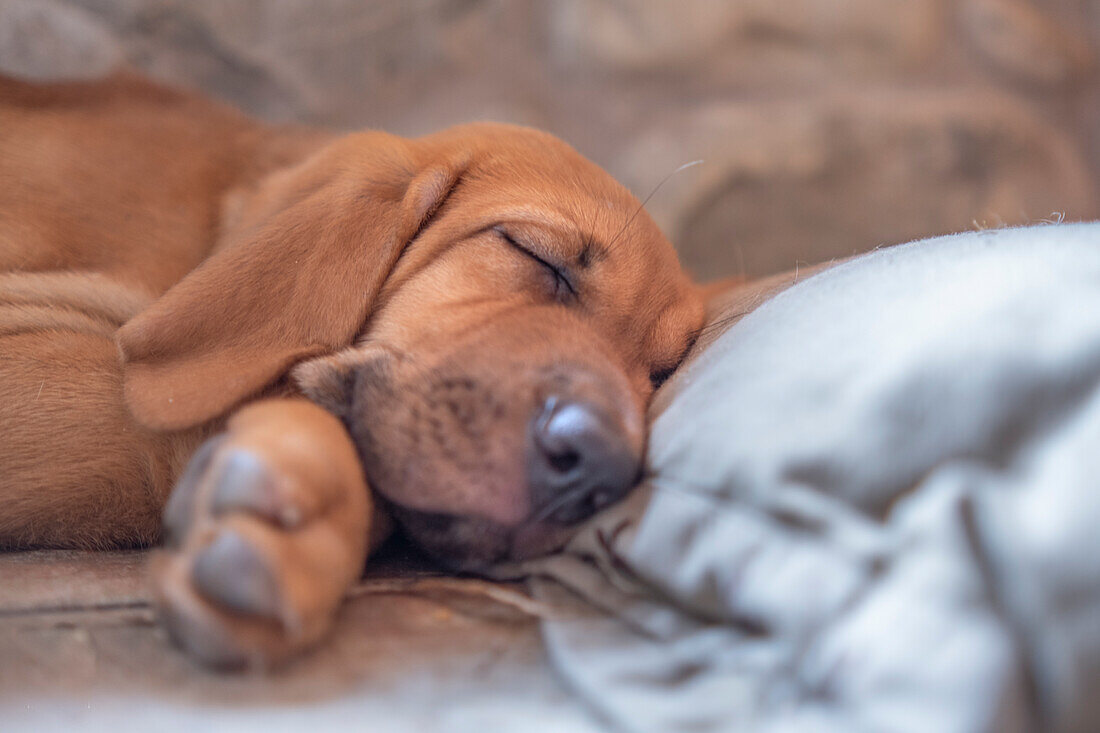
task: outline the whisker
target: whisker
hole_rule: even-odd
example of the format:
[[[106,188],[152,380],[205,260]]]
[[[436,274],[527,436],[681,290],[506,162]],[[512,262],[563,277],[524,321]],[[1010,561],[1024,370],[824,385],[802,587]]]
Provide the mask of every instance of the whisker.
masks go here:
[[[697,159],[683,164],[665,176],[652,190],[645,198],[634,212],[611,240],[606,245],[609,250],[613,245],[626,230],[639,213],[643,210],[646,205],[663,185],[676,174],[686,169],[705,162],[701,159]]]
[[[720,330],[736,322],[752,311],[740,311],[723,316],[713,321],[707,323],[693,331],[692,336],[693,341],[716,330]]]

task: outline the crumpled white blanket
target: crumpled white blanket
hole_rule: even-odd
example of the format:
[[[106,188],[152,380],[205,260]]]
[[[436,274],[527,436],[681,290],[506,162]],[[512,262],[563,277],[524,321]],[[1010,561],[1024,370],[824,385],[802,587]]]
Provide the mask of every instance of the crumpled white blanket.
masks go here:
[[[565,680],[614,727],[629,731],[812,730],[875,731],[1100,730],[1100,223],[971,232],[878,250],[795,284],[736,323],[669,382],[653,420],[646,483],[630,500],[590,523],[563,555],[530,565],[536,595],[556,610],[543,625],[552,660]]]

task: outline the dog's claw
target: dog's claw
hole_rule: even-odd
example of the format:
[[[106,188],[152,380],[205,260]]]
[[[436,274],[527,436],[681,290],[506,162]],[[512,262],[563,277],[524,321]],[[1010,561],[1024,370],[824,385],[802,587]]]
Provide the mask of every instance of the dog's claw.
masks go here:
[[[220,435],[203,443],[194,455],[178,481],[168,500],[163,513],[164,540],[166,545],[172,547],[178,546],[189,529],[195,515],[196,499],[200,483],[209,467],[215,453],[226,437]]]
[[[264,617],[283,622],[282,614],[285,606],[276,578],[271,569],[255,548],[239,534],[231,530],[224,530],[217,535],[213,541],[196,555],[192,570],[192,580],[197,591],[207,600],[225,609],[243,614]]]
[[[210,507],[214,517],[237,511],[246,511],[275,523],[291,529],[301,518],[301,513],[294,510],[280,494],[275,477],[267,466],[253,453],[243,450],[235,450],[223,459],[220,473],[212,490]]]

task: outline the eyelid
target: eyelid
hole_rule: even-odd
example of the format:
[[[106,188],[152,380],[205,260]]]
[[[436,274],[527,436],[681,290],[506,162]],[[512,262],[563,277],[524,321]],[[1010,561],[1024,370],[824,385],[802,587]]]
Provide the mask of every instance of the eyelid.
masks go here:
[[[673,374],[676,370],[675,366],[653,370],[649,375],[650,382],[655,389],[660,388]]]
[[[572,282],[562,267],[558,266],[542,257],[529,247],[524,245],[512,236],[507,230],[500,226],[496,226],[491,229],[509,244],[548,269],[564,284],[572,296],[576,296],[577,292]]]
[[[686,360],[689,353],[696,340],[696,336],[693,336],[675,361],[662,367],[657,367],[651,370],[649,376],[651,383],[655,388],[659,388],[663,384],[674,374],[676,373]]]

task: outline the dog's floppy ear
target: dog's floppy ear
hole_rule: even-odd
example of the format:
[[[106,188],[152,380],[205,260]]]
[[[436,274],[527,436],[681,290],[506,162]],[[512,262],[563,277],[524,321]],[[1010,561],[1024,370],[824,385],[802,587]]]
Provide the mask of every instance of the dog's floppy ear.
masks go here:
[[[123,326],[116,335],[124,365],[125,402],[139,422],[154,429],[178,429],[204,423],[272,383],[300,359],[334,351],[351,343],[367,318],[374,301],[406,244],[415,237],[457,182],[466,163],[461,157],[425,159],[406,141],[376,132],[345,138],[292,169],[280,171],[266,181],[217,251],[142,313]]]

